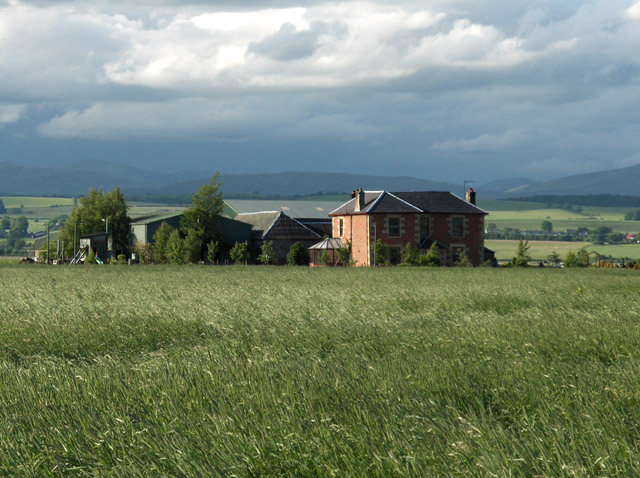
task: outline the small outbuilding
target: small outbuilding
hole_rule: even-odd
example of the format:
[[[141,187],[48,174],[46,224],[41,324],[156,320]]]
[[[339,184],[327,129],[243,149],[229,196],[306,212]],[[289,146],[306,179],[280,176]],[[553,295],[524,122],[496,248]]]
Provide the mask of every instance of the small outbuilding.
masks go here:
[[[339,238],[326,238],[310,247],[309,246],[310,266],[332,266],[343,265],[340,261],[338,250],[344,247],[343,241]],[[322,257],[326,252],[327,262],[323,263]]]

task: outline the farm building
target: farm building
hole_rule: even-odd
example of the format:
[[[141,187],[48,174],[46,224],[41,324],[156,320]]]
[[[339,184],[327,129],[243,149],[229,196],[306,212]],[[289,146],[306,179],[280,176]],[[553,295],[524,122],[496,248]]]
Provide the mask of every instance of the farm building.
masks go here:
[[[287,216],[298,219],[303,218],[310,220],[322,220],[330,222],[327,215],[341,205],[344,201],[317,201],[295,200],[251,200],[225,199],[225,208],[222,214],[232,218],[239,214],[252,213],[258,211],[283,211]],[[228,214],[229,210],[234,214]]]
[[[236,219],[251,226],[252,230],[249,250],[251,259],[255,261],[260,252],[264,241],[273,241],[273,247],[278,263],[284,263],[291,246],[296,242],[300,241],[307,248],[318,242],[323,236],[297,220],[280,211],[266,211],[262,212],[237,214]]]
[[[243,222],[232,219],[222,216],[218,216],[217,221],[217,228],[219,233],[220,253],[220,260],[225,261],[230,259],[229,252],[236,242],[250,241],[252,230],[251,226]],[[141,217],[134,220],[131,224],[131,244],[133,245],[136,240],[143,242],[154,243],[153,237],[164,221],[174,228],[179,228],[182,212],[173,212],[175,213]]]
[[[380,240],[389,247],[388,261],[394,264],[400,263],[402,249],[409,243],[424,252],[434,243],[437,244],[441,264],[447,266],[454,265],[463,252],[467,255],[473,265],[477,266],[486,260],[484,242],[484,218],[487,213],[475,205],[475,192],[470,189],[465,201],[449,192],[430,191],[426,192],[408,192],[364,191],[360,189],[352,194],[352,199],[334,210],[329,215],[332,219],[332,237],[351,245],[351,258],[358,266],[368,266],[373,264],[373,246],[376,240]]]
[[[113,254],[111,238],[107,232],[99,232],[90,234],[79,236],[79,249],[87,251],[93,251],[96,258],[103,262],[105,262],[109,260]]]

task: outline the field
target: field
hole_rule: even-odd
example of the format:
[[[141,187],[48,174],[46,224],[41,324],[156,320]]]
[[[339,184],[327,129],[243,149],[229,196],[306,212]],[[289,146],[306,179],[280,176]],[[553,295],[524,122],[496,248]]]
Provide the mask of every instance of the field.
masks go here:
[[[640,233],[640,221],[624,221],[624,214],[632,209],[625,208],[585,208],[584,213],[580,214],[560,209],[495,210],[489,210],[489,215],[486,219],[487,224],[494,223],[500,230],[506,227],[517,228],[523,230],[540,230],[543,221],[551,221],[554,231],[562,232],[568,229],[577,229],[581,227],[593,229],[604,226],[611,227],[613,231],[627,233],[631,232]]]
[[[587,251],[594,251],[604,256],[610,256],[615,258],[636,260],[640,259],[640,244],[595,245],[585,242],[540,241],[529,241],[530,248],[529,253],[532,259],[537,261],[542,260],[546,261],[549,255],[555,250],[563,260],[569,250],[576,252],[585,246]],[[496,258],[500,261],[507,261],[513,258],[516,254],[519,241],[511,240],[485,240],[485,246],[496,251]]]
[[[636,302],[640,273],[626,270],[500,269],[328,269],[252,267],[5,266],[1,268],[0,321],[0,475],[49,476],[591,476],[626,477],[640,475],[640,319]]]

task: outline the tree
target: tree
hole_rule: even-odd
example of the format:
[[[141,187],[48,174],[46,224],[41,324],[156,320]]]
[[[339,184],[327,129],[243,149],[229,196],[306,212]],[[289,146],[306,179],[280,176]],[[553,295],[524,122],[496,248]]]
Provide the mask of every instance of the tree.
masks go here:
[[[169,238],[175,229],[165,222],[162,223],[156,232],[153,237],[154,242],[153,249],[153,253],[154,261],[161,264],[169,262],[167,247],[167,243]]]
[[[439,249],[436,242],[433,242],[428,252],[420,256],[418,261],[419,265],[425,266],[436,267],[440,266]]]
[[[418,264],[418,249],[416,248],[409,242],[405,246],[402,252],[402,259],[404,265],[409,265],[413,266]]]
[[[24,250],[23,238],[27,236],[29,223],[26,217],[22,216],[13,219],[11,222],[10,228],[7,235],[6,247],[14,254],[19,254],[22,248]]]
[[[377,239],[377,240],[373,249],[374,259],[376,266],[387,265],[389,261],[389,248],[387,244],[383,243],[381,239]]]
[[[599,228],[594,229],[589,232],[589,239],[592,243],[597,244],[604,244],[608,234],[609,234],[613,231],[611,227],[603,226],[597,227]]]
[[[576,252],[572,251],[568,251],[564,263],[565,267],[587,267],[589,264],[589,257],[587,251],[583,248]]]
[[[531,259],[529,252],[530,247],[528,241],[523,241],[523,239],[520,239],[517,250],[516,255],[512,260],[512,265],[518,267],[527,267],[528,263]]]
[[[286,259],[288,265],[297,265],[301,266],[306,265],[308,266],[310,261],[309,254],[307,250],[304,246],[302,242],[298,241],[292,245]]]
[[[0,214],[5,214],[6,212],[6,207],[5,207],[3,202],[0,198]]]
[[[196,236],[200,238],[200,259],[203,255],[206,247],[212,240],[218,240],[217,218],[221,213],[224,205],[221,192],[218,191],[221,185],[219,181],[219,171],[215,175],[192,196],[192,206],[184,210],[181,221],[181,230],[186,231],[193,230],[198,232],[198,235],[193,235],[194,245]]]
[[[552,253],[548,255],[548,260],[554,264],[558,265],[561,261],[561,259],[559,255],[556,251],[552,251]]]
[[[207,246],[207,258],[208,262],[212,264],[215,263],[216,258],[219,250],[219,242],[217,241],[210,241]]]
[[[191,228],[187,230],[187,234],[184,241],[185,255],[185,262],[190,263],[200,263],[202,256],[202,248],[203,240],[201,235],[202,231]]]
[[[112,246],[115,251],[125,251],[129,248],[130,226],[131,219],[128,215],[129,207],[120,190],[118,186],[112,191],[105,193],[100,189],[96,191],[91,188],[88,195],[79,199],[79,205],[73,209],[60,234],[60,239],[71,245],[68,249],[73,250],[74,231],[77,240],[81,235],[104,231],[108,228],[108,232],[112,242]]]
[[[553,226],[551,222],[547,220],[546,220],[542,222],[541,226],[541,230],[546,233],[551,233],[553,230]]]
[[[136,240],[134,244],[134,251],[138,257],[141,264],[151,264],[153,261],[153,249],[151,244],[147,242],[143,242]]]
[[[0,220],[0,229],[6,230],[10,229],[11,225],[10,219],[5,217]]]
[[[258,258],[261,263],[266,265],[274,263],[275,259],[276,259],[275,254],[273,248],[273,241],[265,241],[262,246],[260,255]]]
[[[243,242],[236,242],[230,251],[230,255],[232,260],[237,264],[243,264],[247,262],[249,257],[248,251],[248,247],[247,240]]]
[[[180,236],[179,230],[173,230],[167,241],[166,246],[166,255],[169,262],[173,264],[183,264],[185,261],[185,253],[184,240]]]

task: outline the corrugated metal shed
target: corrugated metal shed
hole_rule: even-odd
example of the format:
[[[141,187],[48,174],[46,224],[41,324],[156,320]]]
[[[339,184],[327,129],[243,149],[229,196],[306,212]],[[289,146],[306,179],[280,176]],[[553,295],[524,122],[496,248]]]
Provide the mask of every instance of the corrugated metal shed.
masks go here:
[[[257,211],[281,211],[293,218],[326,218],[330,212],[341,206],[342,202],[338,201],[317,201],[271,200],[245,200],[227,199],[225,202],[229,208],[233,210],[236,214],[249,213]]]

